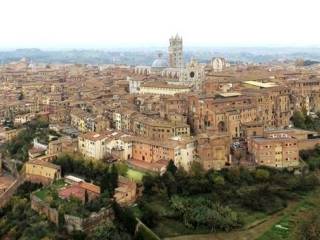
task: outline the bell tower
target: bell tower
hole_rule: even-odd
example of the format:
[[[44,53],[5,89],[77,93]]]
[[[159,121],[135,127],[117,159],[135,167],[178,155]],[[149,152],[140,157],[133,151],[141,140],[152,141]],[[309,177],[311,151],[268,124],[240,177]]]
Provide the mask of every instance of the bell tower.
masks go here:
[[[169,41],[170,44],[168,49],[169,59],[169,67],[172,68],[182,68],[184,67],[183,58],[183,42],[182,37],[180,37],[177,33],[176,36],[170,38]]]

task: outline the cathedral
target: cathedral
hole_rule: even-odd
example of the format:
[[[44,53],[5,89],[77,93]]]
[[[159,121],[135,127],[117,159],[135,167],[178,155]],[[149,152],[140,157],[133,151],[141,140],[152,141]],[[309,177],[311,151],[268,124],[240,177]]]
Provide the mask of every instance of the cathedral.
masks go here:
[[[157,75],[163,77],[168,78],[168,82],[175,84],[191,86],[195,90],[200,89],[201,84],[205,78],[205,69],[209,67],[218,72],[223,70],[227,65],[224,59],[220,58],[214,58],[209,65],[197,62],[193,57],[188,64],[184,64],[183,45],[183,41],[182,37],[177,34],[169,39],[168,56],[168,60],[162,58],[162,54],[159,54],[157,59],[155,59],[151,66],[136,66],[134,70],[136,74],[141,75]]]

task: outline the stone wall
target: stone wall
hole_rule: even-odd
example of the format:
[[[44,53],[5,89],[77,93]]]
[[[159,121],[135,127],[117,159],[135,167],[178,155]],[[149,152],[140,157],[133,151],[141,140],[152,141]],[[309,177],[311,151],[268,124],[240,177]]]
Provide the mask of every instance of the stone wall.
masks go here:
[[[34,175],[28,174],[26,174],[26,180],[31,182],[34,183],[41,183],[41,184],[46,186],[52,183],[53,181],[52,179],[41,176]]]
[[[314,139],[309,139],[299,140],[298,142],[298,146],[299,150],[310,150],[314,149],[317,144],[320,144],[320,138],[316,138]]]
[[[64,217],[65,222],[64,226],[69,233],[73,231],[89,231],[96,227],[100,224],[108,220],[114,220],[114,213],[112,208],[103,208],[97,213],[92,213],[89,217],[85,218],[65,214]],[[51,208],[48,204],[33,194],[32,193],[30,197],[31,201],[31,208],[35,211],[46,216],[48,220],[52,222],[56,225],[59,226],[59,213],[55,208]]]
[[[57,210],[53,208],[50,208],[50,206],[39,198],[37,197],[33,194],[32,193],[30,197],[31,201],[31,208],[35,211],[46,216],[48,219],[48,220],[52,222],[58,226],[59,222],[59,215]]]
[[[113,220],[114,218],[114,213],[112,209],[110,208],[107,209],[103,208],[97,213],[92,213],[89,217],[85,218],[82,218],[66,214],[64,217],[65,219],[65,225],[69,233],[76,230],[83,231],[89,231],[103,222],[107,220]]]
[[[20,175],[8,188],[6,191],[0,194],[0,208],[5,207],[8,202],[9,202],[11,198],[15,193],[19,186],[24,183],[25,179],[25,177],[24,175]]]

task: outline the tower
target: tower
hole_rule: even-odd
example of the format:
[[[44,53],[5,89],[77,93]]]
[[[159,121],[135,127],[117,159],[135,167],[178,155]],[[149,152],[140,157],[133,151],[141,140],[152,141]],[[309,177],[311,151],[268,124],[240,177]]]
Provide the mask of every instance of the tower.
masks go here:
[[[169,57],[169,67],[172,68],[181,68],[184,66],[183,59],[183,42],[182,37],[180,37],[177,33],[176,36],[169,39],[170,44],[168,49]]]

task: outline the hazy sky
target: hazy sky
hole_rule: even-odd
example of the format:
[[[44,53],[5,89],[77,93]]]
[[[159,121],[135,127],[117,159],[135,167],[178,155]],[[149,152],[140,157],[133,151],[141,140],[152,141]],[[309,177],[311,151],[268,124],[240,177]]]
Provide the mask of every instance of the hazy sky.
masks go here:
[[[169,37],[177,32],[182,35],[186,46],[269,46],[273,45],[290,46],[302,46],[307,45],[320,46],[320,0],[0,0],[0,48],[12,47],[67,48],[73,47],[96,48],[115,46],[119,47],[136,46],[167,46]]]

